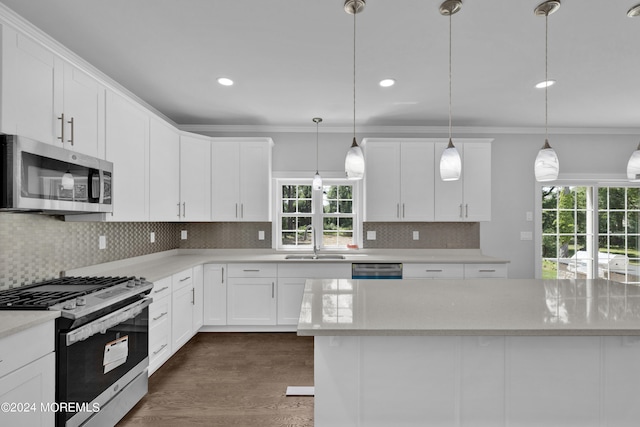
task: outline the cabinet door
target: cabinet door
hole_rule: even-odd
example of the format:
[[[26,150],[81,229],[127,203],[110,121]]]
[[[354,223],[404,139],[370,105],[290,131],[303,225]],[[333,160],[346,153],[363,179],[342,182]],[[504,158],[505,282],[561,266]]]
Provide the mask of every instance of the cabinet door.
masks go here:
[[[402,142],[401,147],[401,201],[400,216],[403,221],[433,221],[434,217],[434,175],[433,171],[434,157],[434,144],[429,142]]]
[[[463,165],[464,188],[463,192],[464,200],[464,221],[487,221],[491,220],[491,143],[469,143],[464,145],[464,161]]]
[[[148,196],[149,192],[148,179],[149,121],[149,116],[143,111],[123,98],[109,91],[107,95],[106,134],[106,159],[114,163],[113,182],[113,212],[111,216],[107,215],[107,220],[124,221],[148,221]]]
[[[62,146],[62,142],[55,138],[60,135],[61,130],[60,126],[61,122],[57,119],[61,109],[61,105],[56,105],[57,98],[54,93],[57,80],[62,79],[62,72],[56,64],[59,59],[50,51],[31,39],[19,33],[6,25],[2,25],[2,70],[1,77],[2,81],[1,112],[1,132],[8,134],[17,134],[43,142]]]
[[[239,218],[240,206],[240,174],[239,170],[240,164],[240,152],[238,144],[226,142],[214,142],[212,145],[211,169],[212,173],[211,185],[212,203],[212,221],[237,221]]]
[[[203,301],[204,279],[204,270],[202,264],[193,268],[193,278],[192,321],[192,330],[195,335],[203,324]]]
[[[184,135],[180,135],[180,199],[182,206],[182,220],[189,221],[209,221],[211,217],[211,141]]]
[[[443,152],[447,146],[447,142],[435,143],[434,174],[434,186],[435,190],[434,201],[434,217],[435,221],[463,221],[463,181],[465,178],[464,169],[465,161],[463,147],[463,143],[454,143],[462,158],[463,171],[459,180],[453,181],[443,181],[440,177],[439,163]]]
[[[365,189],[365,200],[364,221],[400,221],[400,184],[400,144],[396,142],[372,142],[365,145],[365,153],[366,169],[364,185]]]
[[[261,142],[247,142],[240,145],[240,192],[241,196],[240,205],[240,219],[243,221],[271,221],[271,145]]]
[[[204,280],[203,301],[204,325],[227,325],[227,294],[225,272],[225,265],[221,264],[204,264]]]
[[[104,158],[105,118],[104,102],[105,96],[105,89],[99,82],[74,66],[64,62],[63,105],[62,111],[65,115],[65,138],[64,145],[68,149],[99,158]]]
[[[228,278],[227,323],[230,325],[275,325],[277,320],[277,311],[275,278]]]
[[[41,410],[40,404],[50,405],[55,402],[55,353],[51,352],[47,355],[0,378],[0,402],[34,405],[29,407],[29,411],[4,412],[0,413],[0,420],[3,426],[53,427],[55,423],[55,411],[45,411]]]
[[[277,319],[277,323],[280,325],[297,325],[299,320],[301,305],[306,278],[278,278],[278,296]]]
[[[172,354],[171,342],[172,322],[172,310],[171,312],[172,297],[168,295],[162,298],[154,299],[153,303],[149,306],[149,375],[159,368]]]
[[[150,193],[149,204],[149,220],[154,221],[179,221],[182,214],[179,195],[180,187],[180,170],[179,166],[180,150],[180,142],[177,130],[164,122],[157,120],[150,120],[149,167],[149,189]]]
[[[174,291],[172,297],[172,348],[174,352],[184,345],[193,335],[193,308],[194,290],[193,283]]]

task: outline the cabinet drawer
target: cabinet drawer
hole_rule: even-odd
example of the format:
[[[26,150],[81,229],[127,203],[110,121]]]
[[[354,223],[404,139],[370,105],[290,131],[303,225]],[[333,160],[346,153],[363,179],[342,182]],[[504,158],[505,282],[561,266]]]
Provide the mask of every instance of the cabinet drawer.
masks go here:
[[[277,264],[265,263],[254,263],[252,264],[228,264],[228,277],[236,277],[240,278],[249,277],[277,277]]]
[[[172,291],[172,277],[167,277],[165,278],[154,282],[154,286],[150,294],[154,301],[164,297],[170,295]]]
[[[165,333],[161,333],[150,335],[149,344],[149,367],[150,371],[155,369],[170,357],[171,353],[171,340],[169,331],[161,331]]]
[[[464,278],[464,264],[411,264],[405,263],[403,266],[403,278]]]
[[[464,269],[464,278],[507,278],[507,264],[465,264]]]
[[[278,278],[339,278],[346,279],[351,278],[351,263],[344,262],[339,263],[310,262],[312,263],[300,263],[278,264]]]
[[[171,307],[171,298],[167,297],[156,301],[156,299],[149,307],[149,324],[150,334],[153,329],[157,327],[161,328],[164,323],[167,329],[170,329]]]
[[[50,321],[19,332],[0,339],[0,377],[1,377],[19,368],[38,359],[47,354],[54,352],[54,347],[55,321]]]
[[[174,274],[172,277],[172,282],[173,292],[177,291],[185,287],[193,284],[193,269],[190,268],[178,273]]]

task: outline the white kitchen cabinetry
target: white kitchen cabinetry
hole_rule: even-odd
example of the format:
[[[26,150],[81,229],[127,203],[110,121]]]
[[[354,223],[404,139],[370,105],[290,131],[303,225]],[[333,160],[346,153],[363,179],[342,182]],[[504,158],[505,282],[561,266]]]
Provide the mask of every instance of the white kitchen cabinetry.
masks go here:
[[[299,320],[302,298],[306,279],[326,278],[327,279],[347,279],[351,277],[351,263],[322,263],[315,262],[311,263],[287,263],[278,265],[278,273],[277,290],[278,296],[277,319],[278,325],[297,325]]]
[[[149,210],[149,220],[154,221],[176,221],[181,219],[180,198],[180,165],[178,160],[180,156],[180,139],[177,129],[163,121],[153,118],[150,122],[149,147],[149,189],[150,193]]]
[[[277,291],[276,287],[277,277],[277,264],[257,263],[253,264],[228,264],[227,308],[227,325],[277,325]]]
[[[0,424],[8,426],[53,427],[55,423],[55,411],[42,411],[40,405],[55,403],[55,383],[54,322],[53,320],[0,339],[0,401],[5,405],[9,405],[0,412]],[[26,408],[17,405],[33,405]]]
[[[441,181],[439,174],[439,167],[435,172],[435,221],[489,221],[491,217],[491,142],[477,141],[454,142],[462,158],[462,171],[461,178],[456,181]],[[435,158],[438,162],[448,143],[442,142],[435,145]]]
[[[227,325],[227,291],[226,264],[204,264],[204,286],[203,301],[204,325],[211,326]]]
[[[106,159],[114,163],[113,182],[113,213],[105,215],[107,220],[120,221],[147,221],[149,217],[149,182],[148,177],[149,163],[149,114],[125,98],[108,91],[106,99],[106,127],[107,131],[106,148]]]
[[[211,149],[212,153],[211,169],[212,221],[271,221],[271,165],[273,141],[269,138],[230,138],[226,139],[214,138]]]
[[[153,374],[172,354],[171,340],[172,326],[172,277],[168,277],[153,283],[155,284],[150,294],[153,299],[152,303],[149,307],[149,375]]]
[[[185,344],[197,331],[202,321],[202,266],[188,269],[173,275],[172,280],[173,291],[172,298],[172,347],[174,352]]]
[[[365,190],[365,206],[364,217],[365,221],[434,221],[434,176],[433,172],[434,158],[434,143],[426,140],[414,140],[410,141],[379,139],[366,139],[363,144],[367,169],[364,182]]]
[[[104,158],[105,117],[104,104],[105,88],[96,80],[55,54],[49,49],[25,35],[6,25],[2,25],[2,63],[1,132],[9,134],[18,134],[43,142],[53,144],[85,154]]]
[[[508,268],[507,264],[464,264],[464,279],[481,278],[507,278],[508,274]]]
[[[181,220],[186,221],[209,221],[211,218],[211,143],[209,138],[199,137],[182,134],[180,137],[180,186]]]
[[[439,264],[421,263],[405,263],[403,266],[403,278],[407,279],[416,278],[431,278],[435,279],[446,278],[451,278],[460,279],[464,278],[464,264],[455,264],[443,263]]]

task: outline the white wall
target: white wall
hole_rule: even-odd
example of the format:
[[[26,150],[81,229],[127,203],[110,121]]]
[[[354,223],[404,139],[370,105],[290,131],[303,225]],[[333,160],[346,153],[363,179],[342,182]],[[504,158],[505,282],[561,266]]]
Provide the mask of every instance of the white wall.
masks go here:
[[[484,254],[510,260],[509,275],[513,278],[533,278],[535,274],[534,259],[539,250],[534,245],[534,241],[520,241],[520,231],[536,232],[535,223],[526,221],[526,212],[534,212],[536,187],[533,171],[533,161],[544,140],[543,134],[509,134],[501,133],[491,134],[483,133],[461,134],[460,138],[469,137],[495,138],[492,145],[492,222],[481,223],[481,248]],[[633,135],[592,133],[588,134],[559,134],[550,136],[550,143],[556,150],[560,160],[561,174],[582,174],[625,175],[627,160],[639,143],[639,132]],[[315,170],[315,127],[311,133],[261,133],[260,136],[270,136],[274,139],[273,172],[304,172],[311,176]],[[344,156],[351,143],[352,135],[348,133],[334,133],[321,130],[319,138],[320,144],[319,167],[320,171],[342,172],[344,167]],[[402,134],[396,135],[401,138],[420,137],[444,137],[442,133],[424,134]],[[394,137],[388,133],[358,133],[358,142],[367,137]],[[238,135],[211,133],[212,136],[257,136],[249,134]]]

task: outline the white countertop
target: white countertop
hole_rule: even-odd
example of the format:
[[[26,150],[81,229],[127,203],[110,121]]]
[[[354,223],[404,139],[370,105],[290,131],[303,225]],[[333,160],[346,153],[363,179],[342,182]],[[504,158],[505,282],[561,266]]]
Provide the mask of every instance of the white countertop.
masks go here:
[[[508,263],[509,261],[483,255],[479,249],[433,249],[419,250],[391,249],[353,250],[340,252],[345,258],[341,260],[332,259],[312,260],[287,260],[286,255],[300,254],[305,252],[291,252],[260,249],[256,250],[242,249],[220,249],[186,250],[174,250],[86,267],[65,271],[66,275],[139,276],[153,282],[164,278],[188,268],[207,263],[317,263],[364,262],[443,263]],[[321,254],[336,254],[336,252],[322,251]]]
[[[41,311],[35,310],[19,311],[15,310],[5,311],[0,311],[0,338],[11,335],[38,325],[55,319],[61,316],[59,311]]]
[[[324,280],[317,279],[306,282],[297,334],[306,336],[375,335],[401,336],[412,335],[640,335],[640,287],[602,280],[473,279],[459,280],[455,279],[353,280],[340,279]]]

